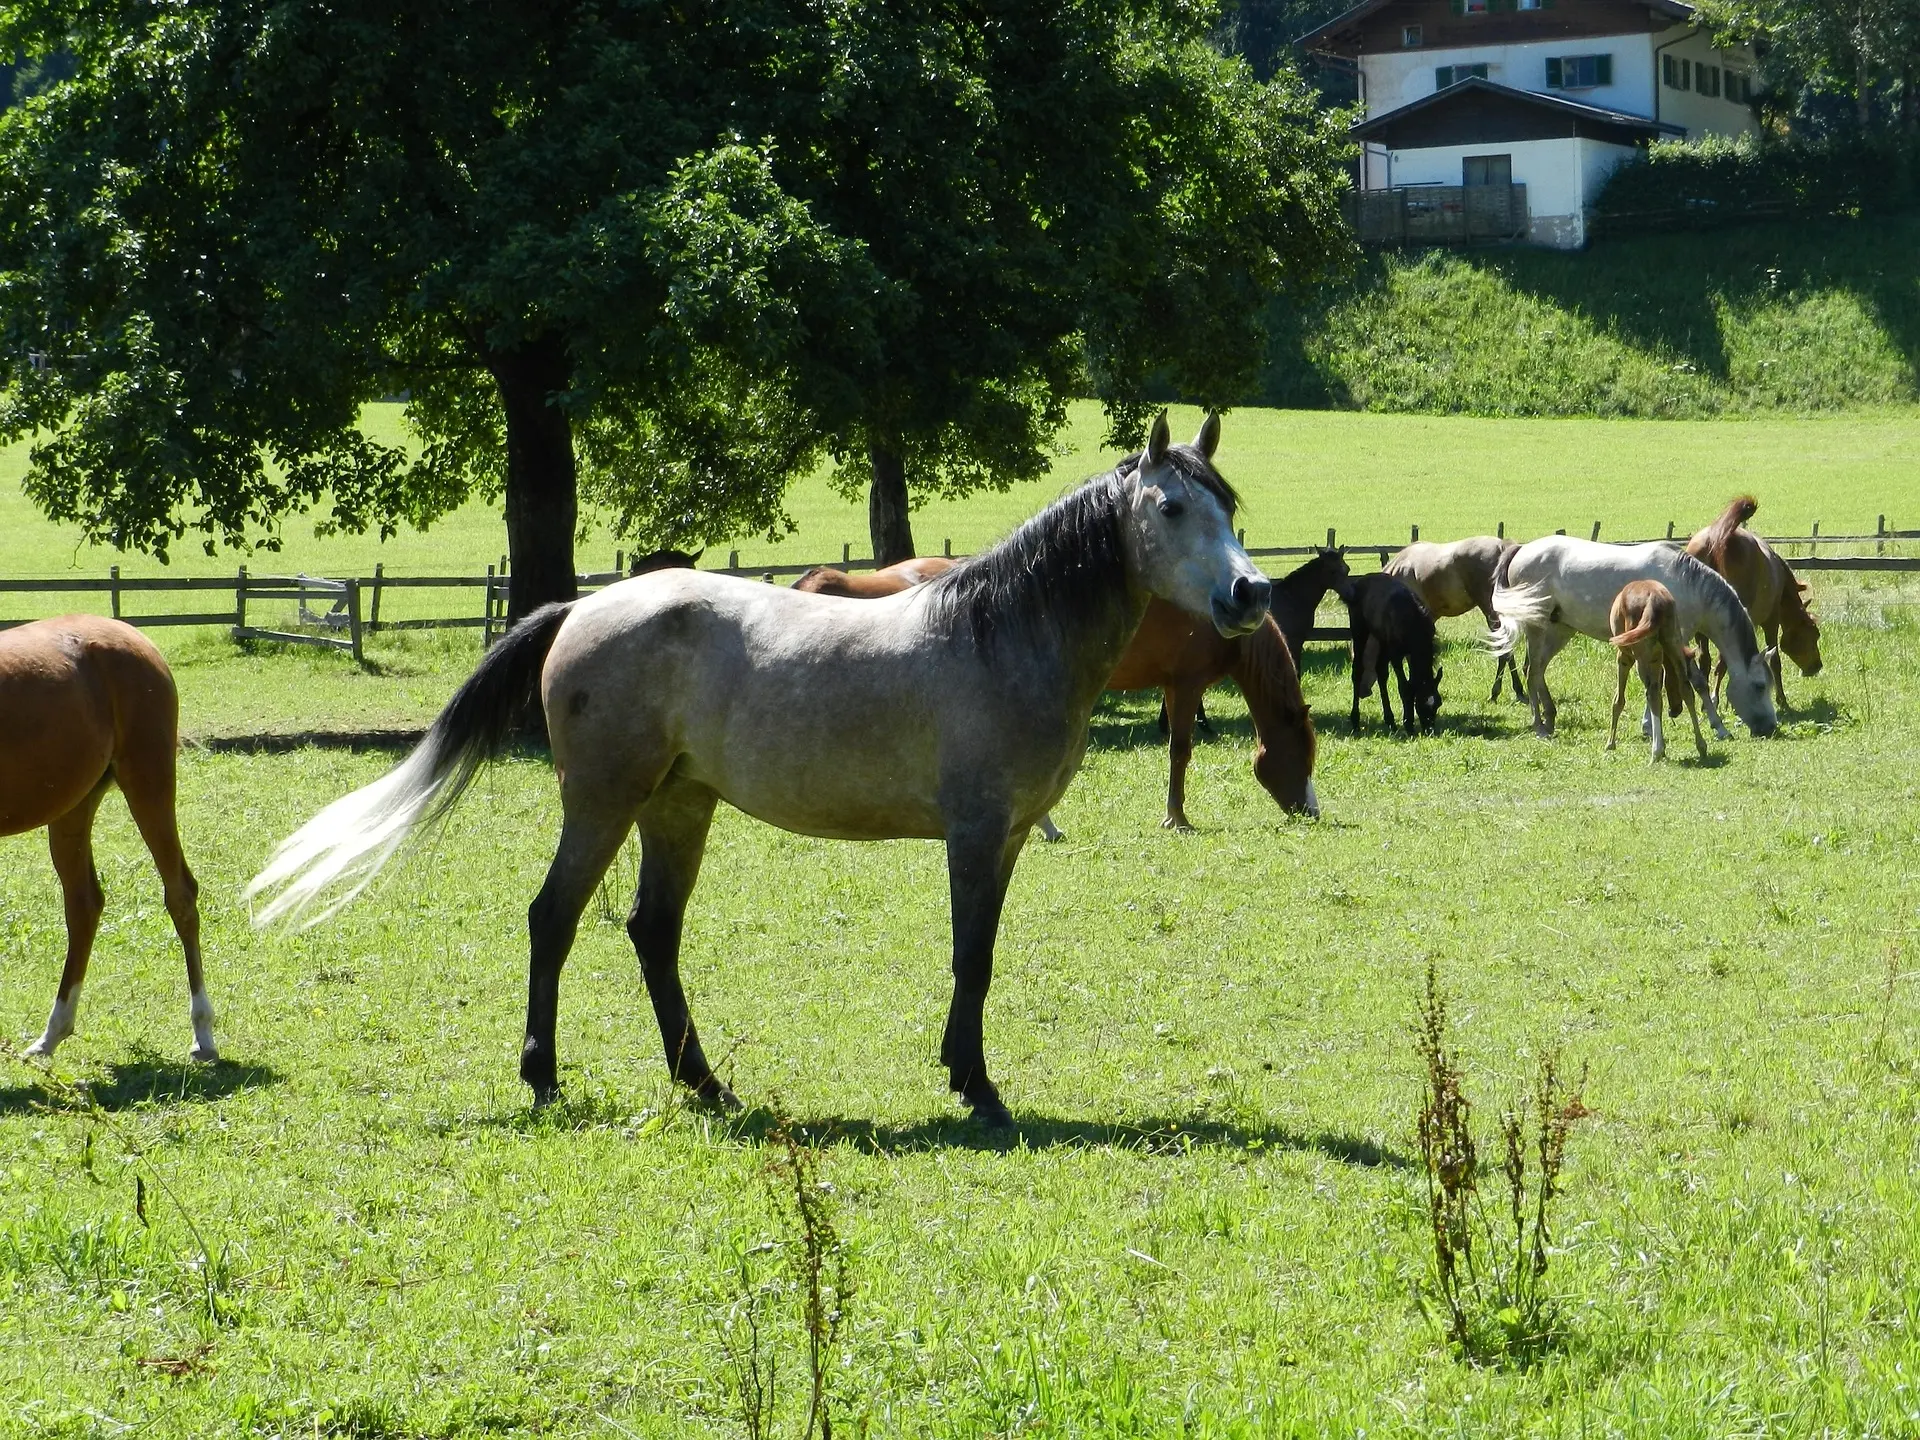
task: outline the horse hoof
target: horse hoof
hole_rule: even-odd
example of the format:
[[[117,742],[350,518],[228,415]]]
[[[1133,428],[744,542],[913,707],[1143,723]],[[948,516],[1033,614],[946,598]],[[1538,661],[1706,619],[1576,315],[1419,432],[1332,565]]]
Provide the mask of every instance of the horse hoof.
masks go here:
[[[972,1111],[972,1117],[985,1128],[993,1130],[1010,1130],[1015,1126],[1010,1112],[997,1097],[989,1100],[969,1101]]]
[[[1162,828],[1178,833],[1187,834],[1194,833],[1194,828],[1183,816],[1179,817],[1169,815],[1161,821]]]
[[[219,1057],[216,1047],[196,1045],[190,1049],[189,1056],[191,1061],[201,1064],[212,1064],[218,1061]]]
[[[37,1059],[50,1058],[54,1052],[54,1045],[48,1043],[44,1037],[36,1041],[22,1052],[25,1057]]]
[[[715,1077],[711,1077],[695,1089],[696,1098],[709,1109],[722,1114],[735,1114],[743,1112],[745,1107],[731,1089]]]

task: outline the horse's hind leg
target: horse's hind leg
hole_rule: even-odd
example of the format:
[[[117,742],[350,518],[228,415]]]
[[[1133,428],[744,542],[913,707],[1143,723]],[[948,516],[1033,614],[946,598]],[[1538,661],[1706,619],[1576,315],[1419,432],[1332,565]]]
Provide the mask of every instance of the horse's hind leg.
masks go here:
[[[1642,645],[1636,657],[1641,681],[1646,692],[1651,726],[1651,759],[1657,761],[1665,758],[1666,751],[1662,716],[1664,708],[1662,668],[1657,656],[1649,647]]]
[[[209,1063],[218,1058],[213,1033],[214,1011],[204,989],[197,896],[200,888],[184,858],[176,820],[176,736],[171,726],[132,737],[115,763],[115,774],[130,812],[162,880],[164,903],[183,949],[190,996],[190,1019],[194,1036],[191,1059]]]
[[[62,888],[67,936],[67,949],[58,990],[43,1034],[25,1053],[37,1056],[51,1056],[59,1044],[72,1033],[91,952],[105,902],[92,856],[91,829],[97,808],[111,781],[105,778],[75,808],[48,825],[50,856]]]
[[[639,881],[627,924],[660,1029],[670,1074],[707,1102],[726,1109],[740,1109],[739,1100],[713,1072],[690,1015],[678,965],[686,905],[698,876],[717,798],[712,790],[693,782],[670,778],[659,787],[642,811],[638,823],[642,853]]]
[[[528,1013],[520,1067],[521,1077],[533,1090],[537,1106],[558,1098],[556,1032],[559,978],[577,932],[578,921],[623,841],[631,823],[632,809],[621,799],[617,787],[598,789],[582,775],[569,774],[563,790],[564,817],[560,841],[543,886],[527,910],[530,944]]]
[[[1618,658],[1616,691],[1612,707],[1608,741],[1605,748],[1609,751],[1616,749],[1618,725],[1625,706],[1628,684],[1628,676],[1633,667],[1630,655],[1623,651]]]
[[[1011,1126],[1011,1118],[987,1072],[984,1056],[984,1004],[991,982],[994,943],[1011,873],[1026,838],[1024,831],[1009,838],[1005,827],[983,822],[949,831],[947,843],[952,916],[954,990],[940,1052],[941,1061],[949,1070],[950,1087],[961,1095],[982,1123],[995,1127]]]

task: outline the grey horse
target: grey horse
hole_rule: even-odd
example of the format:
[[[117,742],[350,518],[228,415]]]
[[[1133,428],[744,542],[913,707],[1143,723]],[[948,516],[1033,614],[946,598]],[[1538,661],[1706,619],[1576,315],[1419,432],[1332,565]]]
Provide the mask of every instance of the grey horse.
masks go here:
[[[521,1074],[541,1103],[557,1095],[556,1018],[559,977],[584,909],[629,831],[638,829],[643,855],[629,924],[674,1077],[717,1107],[739,1106],[704,1056],[678,973],[682,925],[718,800],[791,832],[844,839],[939,838],[947,843],[955,985],[940,1052],[952,1086],[984,1124],[1012,1123],[984,1063],[983,1014],[1004,895],[1029,830],[1059,799],[1082,761],[1092,708],[1153,595],[1206,618],[1226,637],[1250,633],[1266,615],[1271,587],[1234,538],[1235,495],[1211,464],[1220,424],[1210,415],[1192,446],[1171,446],[1163,413],[1142,453],[1071,492],[997,545],[931,582],[885,599],[855,601],[678,568],[626,580],[581,600],[534,611],[485,657],[408,758],[382,779],[333,803],[281,845],[248,894],[269,897],[256,922],[317,920],[358,893],[413,828],[439,819],[510,736],[521,708],[537,692],[548,726],[564,815],[557,852],[529,912],[531,984]]]

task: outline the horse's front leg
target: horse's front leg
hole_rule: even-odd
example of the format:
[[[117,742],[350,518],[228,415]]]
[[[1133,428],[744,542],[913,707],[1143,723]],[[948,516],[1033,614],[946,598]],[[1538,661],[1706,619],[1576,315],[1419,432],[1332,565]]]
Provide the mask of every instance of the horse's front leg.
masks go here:
[[[1688,662],[1688,682],[1699,697],[1711,728],[1718,739],[1725,741],[1731,737],[1720,716],[1717,704],[1702,667],[1697,660]],[[1725,657],[1723,652],[1720,663],[1725,664]]]
[[[1780,626],[1775,620],[1763,626],[1767,648],[1765,652],[1771,674],[1776,708],[1783,712],[1789,708],[1784,691],[1783,676],[1783,659],[1780,652],[1779,644]]]
[[[984,1054],[984,1005],[991,982],[993,949],[1008,883],[1027,833],[1024,829],[1010,835],[1007,823],[982,819],[949,831],[947,842],[952,917],[954,989],[939,1058],[949,1071],[950,1087],[962,1097],[982,1123],[995,1128],[1011,1126],[1012,1120],[988,1074]]]
[[[528,910],[530,948],[528,1009],[520,1068],[522,1079],[532,1088],[537,1106],[558,1098],[556,1031],[559,979],[576,934],[579,918],[622,843],[630,823],[631,810],[616,803],[612,787],[596,787],[582,775],[570,775],[562,796],[565,815],[560,842],[544,883]]]
[[[1162,821],[1163,828],[1186,832],[1192,829],[1184,811],[1185,782],[1193,749],[1193,734],[1202,692],[1201,688],[1191,683],[1180,683],[1167,688],[1165,692],[1166,711],[1170,718],[1169,741],[1169,777],[1166,814]]]

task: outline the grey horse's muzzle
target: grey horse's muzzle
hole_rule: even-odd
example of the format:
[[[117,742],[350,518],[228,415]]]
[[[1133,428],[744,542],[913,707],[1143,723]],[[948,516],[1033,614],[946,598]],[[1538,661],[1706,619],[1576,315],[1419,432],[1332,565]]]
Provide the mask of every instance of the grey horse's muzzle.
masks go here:
[[[1272,586],[1270,580],[1257,574],[1236,576],[1225,599],[1216,595],[1212,602],[1212,621],[1222,636],[1233,637],[1246,634],[1257,628],[1267,615],[1271,597]]]

